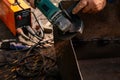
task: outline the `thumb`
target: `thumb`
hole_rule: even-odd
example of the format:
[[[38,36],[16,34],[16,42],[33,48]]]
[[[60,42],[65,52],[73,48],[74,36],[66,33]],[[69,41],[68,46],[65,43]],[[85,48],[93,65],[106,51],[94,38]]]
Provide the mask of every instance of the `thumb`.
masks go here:
[[[72,13],[75,14],[76,14],[87,5],[87,1],[85,0],[80,0],[79,2],[73,10]]]

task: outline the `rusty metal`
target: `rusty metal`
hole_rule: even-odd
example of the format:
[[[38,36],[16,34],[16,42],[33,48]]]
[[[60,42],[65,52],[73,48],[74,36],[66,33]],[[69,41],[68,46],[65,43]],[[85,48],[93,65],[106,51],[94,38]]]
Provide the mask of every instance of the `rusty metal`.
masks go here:
[[[81,77],[79,67],[77,64],[78,62],[75,56],[77,54],[74,54],[74,52],[72,48],[72,46],[70,42],[71,41],[64,41],[66,42],[62,41],[64,42],[61,41],[55,44],[56,47],[54,48],[56,48],[57,58],[58,67],[60,71],[62,79],[63,80],[82,80]]]
[[[113,80],[111,76],[113,76],[115,80],[119,80],[119,78],[118,74],[115,69],[119,70],[120,71],[119,67],[119,63],[117,62],[117,57],[119,58],[120,56],[120,43],[120,38],[119,40],[120,34],[120,14],[119,9],[120,11],[120,5],[119,7],[120,1],[118,0],[113,1],[115,2],[107,3],[107,4],[105,8],[100,12],[95,14],[84,14],[80,12],[78,13],[79,17],[83,20],[85,26],[84,28],[83,35],[79,34],[74,38],[72,40],[75,51],[79,63],[79,67],[82,75],[82,77],[79,73],[79,70],[77,66],[77,62],[75,60],[74,52],[69,40],[68,41],[64,41],[56,39],[58,37],[57,34],[58,33],[56,29],[54,30],[55,44],[56,51],[58,58],[58,66],[60,70],[62,78],[66,80],[80,80],[83,76],[83,80],[97,80],[95,79],[101,80],[105,79],[106,80]],[[66,10],[72,3],[73,5],[74,1],[62,1],[63,6]],[[100,71],[104,68],[103,67],[106,69],[108,68],[108,72],[112,74],[108,74],[107,75],[106,71]],[[109,68],[109,66],[106,64],[108,64],[113,67]],[[93,69],[92,68],[92,65],[96,68]],[[103,76],[95,76],[99,74]],[[99,71],[94,72],[94,69]],[[78,75],[77,78],[78,79],[76,79],[76,75]],[[94,60],[96,60],[97,59],[96,63]],[[99,61],[98,65],[97,62],[97,61]],[[92,76],[92,72],[94,73],[93,75]],[[115,62],[115,64],[112,63],[113,62]],[[100,60],[103,59],[104,57],[104,60]],[[112,59],[115,58],[116,60]],[[115,65],[117,66],[115,67],[114,65]],[[91,61],[92,59],[92,63]],[[107,76],[109,75],[109,77]],[[109,61],[106,61],[107,60]]]
[[[58,30],[55,26],[54,28],[54,35],[55,47],[55,51],[57,58],[57,62],[58,68],[60,72],[60,77],[61,75],[62,80],[82,80],[81,77],[79,67],[77,64],[78,61],[77,60],[75,56],[74,51],[71,44],[71,41],[69,40],[63,41],[65,40],[61,40],[57,38],[59,34],[58,35]]]

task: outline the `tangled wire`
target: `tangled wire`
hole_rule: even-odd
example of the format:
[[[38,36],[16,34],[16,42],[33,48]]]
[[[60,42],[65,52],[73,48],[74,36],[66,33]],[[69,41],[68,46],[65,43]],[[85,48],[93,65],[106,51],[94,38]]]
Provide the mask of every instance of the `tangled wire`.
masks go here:
[[[57,76],[60,76],[57,74],[59,74],[56,63],[56,60],[52,58],[47,56],[43,53],[41,53],[41,48],[37,47],[40,45],[38,44],[37,44],[33,46],[27,51],[20,51],[11,53],[5,54],[4,55],[7,61],[7,64],[13,67],[14,65],[14,71],[11,71],[17,73],[18,76],[26,77],[30,78],[31,77],[41,77],[42,79],[43,80],[51,80],[51,79],[47,79],[49,78],[53,78],[52,79],[53,80],[57,80],[61,79]]]

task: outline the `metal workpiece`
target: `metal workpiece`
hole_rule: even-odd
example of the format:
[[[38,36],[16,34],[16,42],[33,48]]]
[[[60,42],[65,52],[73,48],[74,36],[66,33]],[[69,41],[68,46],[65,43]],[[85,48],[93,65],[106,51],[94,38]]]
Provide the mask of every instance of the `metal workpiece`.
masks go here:
[[[119,68],[120,46],[120,23],[119,24],[120,20],[119,10],[120,6],[119,5],[120,1],[118,0],[116,0],[112,3],[107,3],[106,7],[100,12],[95,14],[84,14],[80,12],[79,11],[78,15],[82,20],[84,23],[84,30],[82,34],[77,34],[73,39],[72,37],[72,41],[73,47],[72,47],[70,42],[71,40],[68,40],[66,41],[58,39],[58,33],[55,28],[54,32],[55,41],[56,55],[58,56],[57,60],[58,62],[58,66],[60,70],[61,75],[63,78],[63,80],[82,80],[80,79],[87,80],[119,80],[119,74],[120,68]],[[63,7],[64,9],[68,9],[74,2],[68,1],[62,1]],[[75,74],[79,74],[79,76],[77,78]],[[77,66],[78,64],[79,66],[79,67]],[[74,54],[75,51],[75,56]],[[77,62],[76,60],[77,58]],[[79,72],[80,70],[80,74]]]
[[[119,50],[120,46],[118,38],[110,39],[103,39],[105,38],[101,39],[97,39],[99,38],[95,39],[97,38],[91,40],[91,41],[80,39],[75,39],[77,38],[73,39],[73,44],[77,55],[78,59],[82,60],[83,59],[90,59],[101,58],[116,57],[120,56],[119,54]]]
[[[73,48],[71,44],[71,41],[67,40],[68,41],[61,41],[57,43],[55,43],[55,46],[57,58],[58,67],[60,71],[62,79],[63,80],[83,80],[82,77],[78,63],[78,60],[76,56],[76,53],[75,53]]]

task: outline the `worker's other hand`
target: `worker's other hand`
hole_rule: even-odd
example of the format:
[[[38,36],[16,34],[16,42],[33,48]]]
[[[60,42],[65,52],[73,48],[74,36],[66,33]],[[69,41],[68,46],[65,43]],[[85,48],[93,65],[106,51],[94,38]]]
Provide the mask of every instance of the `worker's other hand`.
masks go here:
[[[76,14],[80,11],[82,11],[84,13],[96,13],[100,11],[104,8],[106,4],[106,0],[80,0],[76,7],[74,8],[72,13],[75,14]]]

